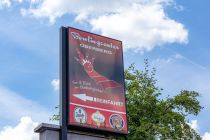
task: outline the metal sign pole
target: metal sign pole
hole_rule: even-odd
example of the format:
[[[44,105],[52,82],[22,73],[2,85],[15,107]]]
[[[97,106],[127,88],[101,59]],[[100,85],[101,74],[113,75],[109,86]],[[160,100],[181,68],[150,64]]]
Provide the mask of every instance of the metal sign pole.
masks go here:
[[[65,27],[61,27],[60,30],[60,123],[61,129],[60,136],[60,140],[67,140],[67,104],[68,106],[67,102],[68,82],[67,78],[68,78],[67,72],[68,68],[67,61],[68,63],[67,56],[68,51],[67,47],[68,43],[67,42],[67,29]]]

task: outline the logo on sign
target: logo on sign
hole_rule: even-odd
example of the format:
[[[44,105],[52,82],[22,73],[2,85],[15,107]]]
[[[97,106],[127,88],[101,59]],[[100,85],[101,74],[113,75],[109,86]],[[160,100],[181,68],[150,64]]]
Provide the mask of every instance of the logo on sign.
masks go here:
[[[118,114],[114,114],[110,116],[110,120],[109,120],[111,127],[117,130],[121,130],[124,126],[124,122],[123,118],[119,115]]]
[[[91,116],[93,121],[97,124],[98,127],[100,127],[101,123],[104,123],[105,119],[104,115],[102,114],[98,111],[96,111],[96,112],[91,115],[93,116]]]
[[[83,124],[86,123],[87,117],[86,113],[84,109],[80,107],[76,107],[78,108],[75,108],[74,113],[74,118],[75,122]]]

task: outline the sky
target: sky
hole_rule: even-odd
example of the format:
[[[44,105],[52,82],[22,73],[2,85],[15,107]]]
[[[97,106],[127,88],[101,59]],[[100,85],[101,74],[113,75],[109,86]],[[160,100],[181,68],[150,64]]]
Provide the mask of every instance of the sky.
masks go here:
[[[87,0],[61,0],[57,1],[47,0],[0,0],[0,105],[0,140],[11,140],[15,139],[20,140],[38,140],[38,135],[33,133],[33,129],[41,122],[56,123],[50,121],[49,117],[57,111],[53,108],[58,105],[59,95],[58,89],[59,81],[59,28],[62,26],[69,26],[124,41],[123,42],[125,68],[134,62],[139,70],[144,68],[144,59],[149,59],[150,67],[155,67],[157,71],[156,76],[158,82],[158,86],[164,89],[163,94],[173,96],[177,94],[183,89],[194,90],[200,93],[199,101],[204,108],[198,116],[188,116],[188,122],[191,127],[197,131],[203,138],[203,140],[210,140],[210,104],[209,100],[210,90],[210,47],[208,46],[210,43],[210,17],[209,13],[210,5],[210,0],[204,0],[200,1],[196,0],[187,1],[179,0]]]

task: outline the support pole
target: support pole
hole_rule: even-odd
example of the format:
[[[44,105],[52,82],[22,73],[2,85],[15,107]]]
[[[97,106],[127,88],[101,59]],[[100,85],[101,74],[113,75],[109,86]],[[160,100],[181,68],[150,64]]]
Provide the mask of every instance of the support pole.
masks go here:
[[[67,140],[67,115],[68,95],[67,97],[68,91],[68,77],[67,73],[68,69],[68,62],[67,57],[68,53],[67,33],[67,28],[63,27],[61,27],[60,30],[60,107],[59,105],[60,111],[60,123],[61,129],[60,136],[60,140]]]

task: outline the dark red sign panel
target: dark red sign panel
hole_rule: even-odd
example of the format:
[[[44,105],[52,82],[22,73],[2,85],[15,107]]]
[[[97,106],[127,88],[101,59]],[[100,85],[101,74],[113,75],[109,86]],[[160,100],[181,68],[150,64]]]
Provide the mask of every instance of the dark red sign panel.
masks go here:
[[[69,120],[69,124],[78,126],[91,128],[103,130],[120,133],[127,133],[127,126],[126,109],[124,87],[124,74],[122,52],[122,42],[120,41],[97,35],[72,28],[68,28],[69,56],[69,71],[68,69],[69,77]]]

